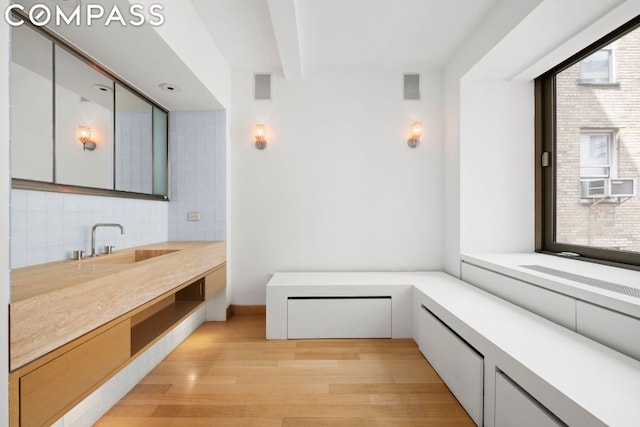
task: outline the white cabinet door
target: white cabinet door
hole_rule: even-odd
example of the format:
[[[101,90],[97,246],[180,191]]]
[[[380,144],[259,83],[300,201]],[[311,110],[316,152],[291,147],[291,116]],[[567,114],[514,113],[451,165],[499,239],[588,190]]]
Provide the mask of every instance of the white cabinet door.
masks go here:
[[[329,298],[292,298],[288,299],[287,318],[287,335],[288,339],[305,338],[391,338],[391,297],[369,298],[345,298],[339,297]]]
[[[551,413],[517,385],[502,373],[498,371],[496,375],[495,418],[495,427],[551,427],[566,426]]]
[[[483,424],[483,397],[484,361],[483,357],[447,327],[423,306],[418,329],[420,349],[430,363],[473,420],[479,426]]]
[[[640,319],[609,310],[605,308],[581,301],[577,301],[577,332],[592,339],[639,360],[640,359]]]

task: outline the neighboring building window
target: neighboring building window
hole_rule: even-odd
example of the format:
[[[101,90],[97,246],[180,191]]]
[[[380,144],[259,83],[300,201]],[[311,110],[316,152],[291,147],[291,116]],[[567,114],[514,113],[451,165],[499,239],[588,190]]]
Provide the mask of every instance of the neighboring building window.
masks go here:
[[[540,156],[536,162],[536,214],[537,250],[553,252],[574,252],[585,258],[626,264],[640,270],[640,197],[636,197],[636,183],[640,181],[640,80],[637,75],[640,62],[640,15],[631,21],[536,79],[536,151]]]
[[[614,133],[611,131],[604,131],[600,132],[583,132],[580,136],[580,178],[584,179],[595,178],[610,178],[615,176],[612,170],[614,163],[613,152],[614,154]]]
[[[579,79],[580,83],[597,84],[606,84],[615,83],[615,60],[613,43],[597,51],[580,61],[580,74]]]

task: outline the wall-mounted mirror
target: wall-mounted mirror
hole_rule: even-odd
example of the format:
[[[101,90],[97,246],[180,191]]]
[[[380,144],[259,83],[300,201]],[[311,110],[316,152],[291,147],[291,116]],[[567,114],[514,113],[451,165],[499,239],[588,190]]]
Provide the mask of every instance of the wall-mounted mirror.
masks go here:
[[[157,106],[153,106],[153,194],[158,195],[168,195],[169,190],[168,183],[168,114]]]
[[[153,108],[150,103],[142,99],[121,85],[116,84],[116,136],[118,143],[116,147],[116,190],[131,191],[142,193],[152,193],[153,189],[152,175],[153,157]]]
[[[20,179],[53,182],[53,139],[52,135],[53,123],[53,43],[26,26],[13,27],[12,34],[11,72],[10,79],[11,101],[11,163],[12,177]]]
[[[24,25],[12,28],[11,109],[12,152],[11,165],[14,188],[72,192],[107,195],[116,191],[118,196],[168,198],[167,174],[168,159],[167,130],[168,113],[108,74],[59,41],[33,28]]]
[[[105,189],[113,189],[113,131],[114,100],[113,81],[91,67],[61,47],[55,45],[55,183]],[[85,132],[87,141],[83,144],[80,132]],[[87,143],[93,144],[87,147]]]

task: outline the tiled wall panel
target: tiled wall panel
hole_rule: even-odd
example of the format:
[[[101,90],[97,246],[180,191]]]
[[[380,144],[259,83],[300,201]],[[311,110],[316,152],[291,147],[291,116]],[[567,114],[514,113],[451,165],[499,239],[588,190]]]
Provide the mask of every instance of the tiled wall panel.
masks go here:
[[[170,117],[171,197],[169,212],[169,240],[226,240],[226,148],[225,111],[186,111],[184,112],[173,112]],[[200,221],[188,221],[188,212],[200,213]]]
[[[70,259],[74,250],[84,250],[88,253],[91,247],[91,226],[97,223],[121,223],[125,228],[125,234],[121,235],[117,228],[99,228],[96,233],[96,248],[102,249],[105,245],[115,245],[116,249],[142,245],[168,240],[168,203],[161,201],[154,201],[21,190],[11,190],[11,267],[16,268],[48,262]]]

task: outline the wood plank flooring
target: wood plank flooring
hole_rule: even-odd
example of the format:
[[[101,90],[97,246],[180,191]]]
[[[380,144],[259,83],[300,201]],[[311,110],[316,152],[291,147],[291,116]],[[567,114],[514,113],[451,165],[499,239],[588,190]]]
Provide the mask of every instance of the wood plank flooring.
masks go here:
[[[333,427],[384,426],[471,426],[475,425],[419,351],[413,340],[265,340],[265,315],[235,315],[226,322],[209,322],[204,324],[166,358],[95,425],[100,427],[155,426],[228,426],[304,427],[329,426]]]

